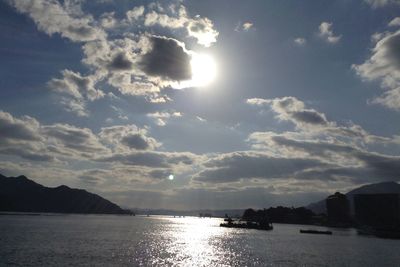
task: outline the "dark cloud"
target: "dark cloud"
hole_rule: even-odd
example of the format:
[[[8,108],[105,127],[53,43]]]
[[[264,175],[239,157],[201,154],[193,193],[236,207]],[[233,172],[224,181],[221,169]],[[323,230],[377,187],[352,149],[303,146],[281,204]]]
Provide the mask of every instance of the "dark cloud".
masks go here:
[[[15,119],[11,114],[4,112],[0,111],[0,139],[5,139],[28,140],[38,140],[40,139],[37,133],[37,129],[38,125],[37,121],[29,117],[24,117],[24,119]]]
[[[171,170],[167,169],[156,169],[154,170],[153,170],[148,173],[150,177],[157,179],[165,179],[172,173]]]
[[[279,158],[264,154],[251,152],[236,152],[223,155],[211,160],[204,164],[207,169],[197,174],[193,179],[200,181],[214,183],[234,182],[242,179],[261,178],[267,179],[274,178],[288,178],[297,172],[305,169],[324,165],[325,164],[315,159],[297,158]]]
[[[128,58],[125,53],[121,52],[117,54],[116,55],[112,60],[109,65],[108,64],[109,69],[118,71],[131,70],[133,66],[133,64]]]
[[[309,109],[305,107],[305,103],[301,101],[294,97],[288,96],[290,97],[286,97],[271,99],[265,99],[257,98],[247,99],[247,103],[251,105],[262,106],[269,106],[275,112],[276,112],[279,119],[293,122],[296,126],[300,127],[309,126],[327,126],[330,124],[326,118],[325,114],[319,112],[313,109]]]
[[[171,38],[151,36],[152,50],[143,56],[139,64],[140,67],[147,75],[158,76],[171,80],[179,81],[191,79],[191,70],[190,63],[191,57],[186,51],[183,45],[176,40]]]
[[[313,158],[325,163],[325,166],[316,166],[307,170],[296,172],[295,179],[326,180],[339,180],[345,177],[354,182],[371,182],[391,180],[397,180],[400,176],[400,157],[384,155],[376,153],[365,151],[353,145],[349,145],[341,143],[335,143],[318,140],[316,141],[308,141],[291,139],[281,135],[270,136],[265,145],[270,147],[274,147],[277,150],[290,149],[285,153],[293,155],[301,153],[301,158]]]
[[[125,136],[124,136],[121,141],[121,143],[129,147],[129,148],[133,148],[139,150],[145,150],[149,148],[150,146],[147,141],[145,137],[141,134],[133,134]]]
[[[47,162],[51,162],[55,161],[55,157],[49,154],[43,153],[33,150],[35,149],[28,150],[27,148],[29,147],[9,147],[7,148],[0,149],[0,154],[18,156],[24,159],[30,160],[32,161]]]
[[[306,123],[318,125],[325,125],[328,123],[327,122],[325,118],[322,114],[317,112],[313,110],[304,110],[300,111],[294,112],[291,114],[294,120],[304,123]]]
[[[172,165],[176,165],[181,163],[185,164],[189,164],[193,162],[188,152],[188,155],[181,153],[154,152],[147,151],[149,152],[137,152],[116,154],[106,157],[96,159],[101,162],[113,162],[122,164],[127,165],[140,166],[144,166],[158,168],[168,168]]]
[[[87,152],[92,153],[96,152],[105,151],[104,146],[100,144],[97,137],[93,133],[90,129],[84,128],[79,128],[71,125],[65,124],[55,124],[48,126],[43,126],[42,129],[43,134],[50,138],[54,138],[58,144],[65,148],[69,148],[78,152]]]

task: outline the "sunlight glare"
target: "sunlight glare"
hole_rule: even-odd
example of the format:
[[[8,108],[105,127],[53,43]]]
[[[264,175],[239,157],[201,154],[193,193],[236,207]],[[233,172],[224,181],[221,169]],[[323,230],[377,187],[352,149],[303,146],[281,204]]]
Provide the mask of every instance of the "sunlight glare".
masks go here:
[[[205,54],[200,54],[194,53],[192,56],[191,62],[192,80],[193,84],[197,86],[204,86],[208,85],[216,78],[217,72],[217,68],[215,60],[209,55]]]

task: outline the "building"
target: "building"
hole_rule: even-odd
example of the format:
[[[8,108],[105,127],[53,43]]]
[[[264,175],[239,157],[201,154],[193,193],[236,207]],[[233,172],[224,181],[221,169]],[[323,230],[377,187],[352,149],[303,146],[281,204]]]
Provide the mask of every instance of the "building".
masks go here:
[[[333,226],[345,226],[349,224],[351,220],[350,219],[350,207],[349,202],[346,196],[346,195],[336,192],[336,193],[330,196],[326,199],[326,204],[328,220],[328,224],[329,224]]]
[[[354,196],[354,207],[356,223],[359,225],[363,225],[381,228],[395,228],[400,226],[400,199],[399,194],[358,194]]]

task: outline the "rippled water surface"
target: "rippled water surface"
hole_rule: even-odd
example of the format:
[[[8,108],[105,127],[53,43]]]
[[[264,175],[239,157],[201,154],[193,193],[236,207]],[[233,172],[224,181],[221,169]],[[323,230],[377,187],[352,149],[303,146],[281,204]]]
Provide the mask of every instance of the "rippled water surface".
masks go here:
[[[333,230],[333,236],[299,234],[299,228],[311,228],[307,226],[274,224],[274,231],[263,231],[240,229],[228,229],[219,227],[220,219],[207,219],[192,217],[181,218],[159,217],[102,216],[90,215],[19,216],[1,215],[0,220],[0,265],[41,266],[80,266],[84,265],[97,266],[274,266],[400,266],[400,240],[391,240],[359,236],[352,230]]]

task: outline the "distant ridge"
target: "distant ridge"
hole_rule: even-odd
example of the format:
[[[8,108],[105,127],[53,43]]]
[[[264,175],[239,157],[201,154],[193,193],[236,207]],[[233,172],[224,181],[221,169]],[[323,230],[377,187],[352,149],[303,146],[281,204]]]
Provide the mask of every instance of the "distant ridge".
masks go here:
[[[400,184],[397,183],[393,181],[388,181],[390,182],[384,182],[365,185],[358,188],[352,190],[345,194],[350,201],[350,206],[352,211],[353,202],[353,199],[354,195],[359,194],[400,194]],[[309,204],[306,208],[310,209],[315,213],[319,214],[320,213],[326,213],[325,199],[323,200]]]
[[[61,213],[99,214],[129,214],[130,212],[122,209],[117,205],[97,195],[81,189],[73,189],[63,185],[53,188],[43,186],[31,180],[24,176],[12,177],[7,177],[0,174],[0,211],[15,212],[38,212]]]

